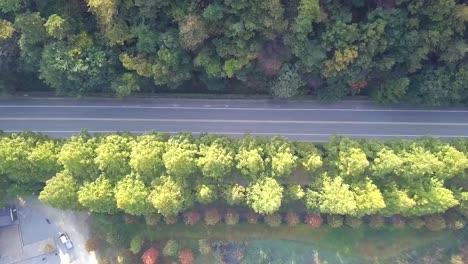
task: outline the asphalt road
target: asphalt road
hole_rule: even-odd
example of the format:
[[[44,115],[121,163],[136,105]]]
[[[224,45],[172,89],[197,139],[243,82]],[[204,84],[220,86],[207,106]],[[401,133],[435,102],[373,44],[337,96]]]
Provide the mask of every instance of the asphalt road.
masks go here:
[[[196,134],[206,132],[239,137],[248,132],[254,135],[269,136],[280,134],[291,139],[309,141],[326,141],[330,135],[337,134],[355,137],[385,139],[398,137],[411,138],[429,135],[443,138],[468,137],[468,108],[430,109],[399,107],[382,107],[367,101],[346,101],[330,105],[312,101],[233,100],[183,99],[100,99],[96,98],[86,99],[42,98],[11,98],[9,99],[0,99],[0,129],[9,132],[32,131],[44,133],[56,137],[67,137],[84,129],[92,133],[104,133],[120,131],[127,131],[135,133],[143,133],[153,130],[169,133],[175,133],[183,131],[190,131]]]

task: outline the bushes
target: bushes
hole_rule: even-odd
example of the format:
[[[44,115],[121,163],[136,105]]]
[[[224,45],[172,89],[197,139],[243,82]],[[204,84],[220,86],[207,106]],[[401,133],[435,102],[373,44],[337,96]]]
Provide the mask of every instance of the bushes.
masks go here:
[[[210,208],[205,211],[205,214],[204,219],[206,224],[209,225],[216,225],[221,219],[221,215],[218,209],[216,208]]]
[[[137,254],[141,251],[144,241],[144,240],[143,236],[140,235],[134,236],[130,242],[130,250],[133,254]]]
[[[155,213],[153,214],[145,215],[145,220],[146,224],[150,226],[154,226],[158,224],[161,220],[161,215]]]
[[[85,245],[85,249],[87,252],[96,251],[98,248],[100,244],[100,241],[98,239],[94,238],[86,240]]]
[[[424,220],[419,217],[413,217],[408,219],[408,225],[412,228],[416,229],[420,229],[424,227],[425,223]]]
[[[446,215],[445,219],[446,221],[447,228],[454,230],[457,230],[462,229],[465,227],[465,223],[466,223],[462,216],[457,213],[458,212],[453,211],[449,211]]]
[[[167,256],[172,257],[176,256],[179,250],[179,245],[177,242],[177,241],[170,239],[172,240],[168,240],[165,245],[162,252],[164,256]]]
[[[438,231],[442,230],[446,228],[446,224],[445,220],[443,216],[439,214],[437,214],[433,215],[425,216],[424,219],[426,228],[431,231]]]
[[[404,228],[406,223],[404,218],[401,216],[393,216],[389,219],[391,220],[391,224],[392,224],[394,228]]]
[[[288,212],[285,217],[285,220],[288,226],[296,226],[300,221],[298,214],[293,212]]]
[[[332,228],[337,228],[342,226],[343,224],[343,216],[339,215],[328,215],[326,216],[327,222]]]
[[[247,222],[251,224],[257,224],[258,220],[260,217],[260,215],[252,211],[249,211],[247,214]]]
[[[371,215],[369,221],[369,227],[375,229],[379,229],[383,227],[384,227],[385,223],[385,218],[383,216],[379,215]]]
[[[169,225],[170,224],[176,224],[179,220],[179,219],[178,215],[171,215],[169,216],[165,216],[164,219],[165,223]]]
[[[323,218],[319,215],[307,215],[305,219],[305,223],[311,227],[314,228],[319,228],[321,227],[323,222]]]
[[[191,249],[186,249],[179,252],[179,260],[181,264],[193,264],[195,259],[193,253]]]
[[[209,240],[205,239],[201,239],[197,242],[199,242],[199,250],[201,255],[206,256],[210,254],[212,250],[211,246],[211,242]]]
[[[345,219],[344,224],[354,229],[356,229],[360,227],[362,223],[362,219],[358,217],[348,216],[346,216]]]
[[[195,225],[201,218],[201,216],[199,212],[195,211],[189,211],[184,213],[184,221],[186,225]]]
[[[229,225],[234,225],[238,223],[239,221],[239,215],[236,211],[232,209],[228,209],[225,215],[225,223]]]
[[[281,225],[281,215],[279,214],[272,214],[270,215],[266,215],[264,218],[265,222],[271,227],[277,227]]]
[[[141,258],[142,262],[142,264],[156,264],[159,256],[159,250],[154,247],[152,247],[145,251]]]

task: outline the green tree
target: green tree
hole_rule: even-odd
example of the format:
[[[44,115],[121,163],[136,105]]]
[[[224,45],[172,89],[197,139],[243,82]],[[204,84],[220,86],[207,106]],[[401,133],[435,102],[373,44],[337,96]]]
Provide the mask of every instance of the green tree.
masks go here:
[[[46,141],[38,142],[31,151],[28,156],[28,160],[31,162],[32,168],[32,172],[38,181],[45,181],[49,179],[55,175],[60,169],[58,161],[59,145],[52,140],[48,140]]]
[[[177,178],[185,178],[196,172],[197,166],[197,161],[196,156],[198,152],[198,148],[197,145],[191,142],[190,138],[183,136],[177,138],[173,138],[169,139],[166,145],[166,151],[163,155],[163,161],[166,168],[167,172]]]
[[[305,82],[301,78],[296,68],[292,66],[285,65],[281,70],[281,72],[276,81],[272,84],[271,88],[271,92],[274,97],[283,98],[288,98],[296,96],[300,93],[300,88],[304,86]]]
[[[261,178],[251,183],[247,189],[247,193],[246,197],[247,203],[255,212],[262,214],[270,214],[274,213],[279,210],[282,201],[283,195],[283,188],[275,179],[271,178]]]
[[[256,149],[250,149],[252,150],[244,149],[239,149],[239,150],[236,156],[236,162],[237,160],[236,168],[239,169],[242,174],[247,177],[254,179],[258,178],[263,172],[264,174],[265,168],[264,161],[262,157],[262,151],[261,147]]]
[[[336,177],[333,179],[328,178],[330,177],[325,177],[323,181],[322,186],[319,192],[314,191],[309,189],[306,195],[306,204],[309,210],[313,211],[319,209],[321,213],[335,214],[346,215],[346,214],[351,215],[355,213],[357,209],[357,205],[354,193],[353,192],[348,184],[344,183],[341,177]]]
[[[60,16],[56,14],[50,15],[47,21],[44,25],[47,32],[50,36],[60,40],[64,39],[68,34],[70,31],[70,26],[66,20]]]
[[[116,203],[114,195],[114,186],[110,180],[104,176],[101,176],[93,182],[88,182],[79,188],[78,193],[78,200],[80,204],[92,212],[103,213],[112,213],[116,211]]]
[[[386,206],[382,211],[382,214],[387,216],[398,215],[396,214],[408,215],[409,211],[416,205],[416,201],[409,195],[409,190],[398,188],[394,183],[389,185],[384,189],[382,193]]]
[[[351,187],[351,188],[354,193],[356,204],[356,211],[354,214],[359,216],[376,214],[380,212],[386,205],[383,196],[381,192],[378,188],[370,179],[366,179],[366,181],[355,185]]]
[[[404,161],[403,157],[397,155],[392,149],[384,148],[378,152],[376,157],[372,165],[372,170],[375,177],[380,177],[389,175],[393,174],[397,174],[398,171],[400,171],[403,165]]]
[[[443,168],[444,164],[433,154],[429,151],[415,144],[411,148],[403,153],[404,164],[400,171],[400,175],[409,178],[420,178],[424,177],[433,176],[440,173]]]
[[[76,181],[70,176],[66,174],[62,173],[58,173],[56,176],[48,180],[44,188],[40,193],[39,198],[42,202],[50,205],[57,208],[64,209],[79,209],[80,207],[78,200],[78,192],[79,188]]]
[[[455,177],[466,177],[468,169],[468,159],[467,155],[462,152],[457,150],[453,147],[449,146],[445,146],[437,153],[438,159],[444,164],[440,171],[439,171],[437,176],[442,179],[449,179]]]
[[[165,216],[171,216],[177,214],[185,208],[187,204],[191,202],[191,197],[187,194],[186,187],[179,182],[175,181],[172,177],[168,176],[163,176],[158,179],[156,184],[150,194],[149,200],[159,213]]]
[[[362,175],[366,170],[369,165],[369,162],[366,155],[364,151],[358,148],[348,148],[350,149],[341,150],[339,154],[339,170],[342,175],[346,177],[356,177]]]
[[[140,91],[140,87],[138,83],[135,75],[131,73],[125,73],[111,83],[112,88],[116,94],[116,96],[121,98],[130,96],[131,95],[135,92],[136,92]]]
[[[0,140],[0,172],[5,175],[12,180],[24,182],[32,181],[35,178],[32,174],[32,167],[33,165],[28,158],[33,148],[34,142],[31,138],[26,138],[16,135],[12,135],[12,137],[2,137]]]
[[[99,168],[105,175],[111,179],[120,179],[129,174],[130,172],[130,168],[129,163],[130,159],[131,147],[134,142],[133,138],[128,136],[112,135],[108,135],[103,138],[98,144],[97,148],[95,149],[96,155],[95,161]]]
[[[6,39],[11,38],[15,30],[13,25],[11,22],[2,19],[1,21],[0,19],[0,39]]]
[[[153,135],[148,135],[138,136],[136,143],[133,145],[130,157],[130,166],[134,172],[142,177],[148,184],[152,180],[160,176],[164,168],[164,165],[162,157],[165,150],[165,144],[158,135]]]
[[[404,78],[387,80],[380,84],[377,90],[372,93],[373,98],[379,102],[384,104],[388,104],[397,103],[403,100],[406,95],[410,82],[409,78],[403,77]]]
[[[237,205],[239,205],[245,201],[246,195],[246,189],[244,186],[237,184],[233,184],[235,185],[228,185],[224,190],[224,196],[228,204],[232,206]]]
[[[96,138],[87,138],[84,136],[74,136],[67,140],[63,145],[58,155],[58,161],[64,168],[66,173],[68,174],[78,181],[82,181],[89,180],[93,181],[98,177],[99,173],[98,166],[94,162],[96,155],[94,151],[97,146],[97,142]]]
[[[14,12],[18,10],[19,10],[23,3],[23,0],[5,0],[0,2],[0,11],[5,12],[3,13]]]
[[[295,153],[294,146],[287,140],[283,138],[279,137],[274,137],[266,147],[269,157],[267,161],[271,163],[271,172],[272,176],[277,177],[286,177],[291,176],[296,166],[298,159]]]
[[[200,156],[197,161],[198,166],[205,177],[210,178],[218,179],[222,178],[230,173],[233,166],[233,152],[227,148],[222,146],[219,144],[212,144],[210,147],[203,144],[199,146],[200,150],[199,152]]]
[[[135,175],[131,174],[126,176],[116,184],[115,189],[115,197],[117,208],[122,209],[126,213],[133,215],[139,215],[148,214],[151,210],[151,206],[148,201],[148,198],[150,193],[149,189],[141,179]]]
[[[323,161],[321,155],[317,154],[310,154],[302,163],[302,164],[307,171],[311,173],[314,172],[315,172],[323,166]]]
[[[302,199],[305,195],[305,193],[301,185],[293,184],[288,184],[285,191],[285,198],[290,201],[296,201]]]
[[[206,204],[213,202],[217,199],[217,191],[215,186],[206,184],[198,184],[196,187],[196,197],[199,203]]]
[[[46,84],[55,89],[58,94],[82,94],[99,91],[105,91],[104,87],[110,87],[111,80],[113,80],[115,75],[115,57],[111,50],[108,50],[97,44],[87,33],[83,33],[74,36],[67,42],[61,41],[53,42],[45,46],[42,55],[39,65],[39,78],[43,80]]]

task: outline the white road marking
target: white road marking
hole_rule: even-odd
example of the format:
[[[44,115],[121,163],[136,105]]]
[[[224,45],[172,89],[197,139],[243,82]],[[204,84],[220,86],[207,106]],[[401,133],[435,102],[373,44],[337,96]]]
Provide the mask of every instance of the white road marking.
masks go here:
[[[265,108],[239,107],[212,107],[208,106],[204,107],[172,106],[151,106],[129,105],[117,105],[113,106],[111,105],[107,106],[103,105],[0,105],[0,108],[87,108],[106,109],[104,108],[113,109],[169,109],[192,110],[223,110],[246,111],[328,111],[351,112],[410,112],[433,113],[468,113],[468,110],[458,110],[416,109],[376,109],[354,108],[280,108],[282,107],[274,108],[269,107]]]
[[[0,121],[86,121],[119,122],[152,122],[193,123],[257,123],[280,124],[346,124],[369,125],[404,125],[427,126],[468,126],[468,123],[447,123],[443,122],[439,123],[435,122],[392,122],[384,121],[386,122],[378,121],[319,121],[297,120],[236,120],[214,119],[164,119],[142,118],[75,118],[59,117],[55,118],[41,117],[1,117]]]
[[[462,137],[468,137],[468,135],[444,135],[422,134],[360,134],[346,133],[342,134],[314,133],[285,133],[263,132],[224,132],[206,131],[202,132],[196,131],[161,131],[157,130],[139,131],[137,130],[133,131],[129,131],[121,130],[123,131],[111,130],[84,130],[86,129],[82,130],[91,133],[107,133],[126,132],[138,134],[149,133],[154,131],[155,132],[171,134],[175,134],[183,132],[189,132],[193,134],[198,134],[209,133],[213,134],[236,135],[243,135],[247,134],[256,135],[272,135],[295,136],[330,136],[334,135],[343,136],[370,137],[376,136],[381,137],[422,137],[426,136],[439,137],[453,138]],[[67,130],[32,130],[32,132],[41,133],[63,133],[65,134],[80,133],[83,131]],[[2,132],[9,133],[18,133],[25,132],[22,130],[5,130]]]

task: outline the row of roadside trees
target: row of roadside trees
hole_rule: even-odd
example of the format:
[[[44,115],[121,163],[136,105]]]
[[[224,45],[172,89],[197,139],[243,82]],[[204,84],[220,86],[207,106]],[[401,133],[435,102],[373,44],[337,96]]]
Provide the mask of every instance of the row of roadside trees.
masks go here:
[[[333,214],[359,217],[378,214],[385,215],[421,216],[445,212],[453,207],[462,214],[468,215],[468,140],[459,139],[448,142],[430,138],[411,140],[397,140],[384,142],[332,137],[328,143],[320,144],[293,142],[281,137],[269,139],[255,138],[247,135],[241,140],[215,135],[204,135],[197,137],[184,133],[173,136],[155,133],[138,136],[126,134],[103,135],[92,137],[84,133],[66,140],[54,140],[38,134],[25,133],[18,135],[3,135],[0,139],[0,170],[4,189],[13,191],[26,187],[45,185],[39,196],[42,201],[58,208],[84,210],[100,213],[111,213],[122,212],[132,215],[148,215],[156,213],[166,216],[173,216],[198,204],[207,205],[215,203],[241,207],[247,207],[260,214],[269,215],[290,208],[316,213]]]

